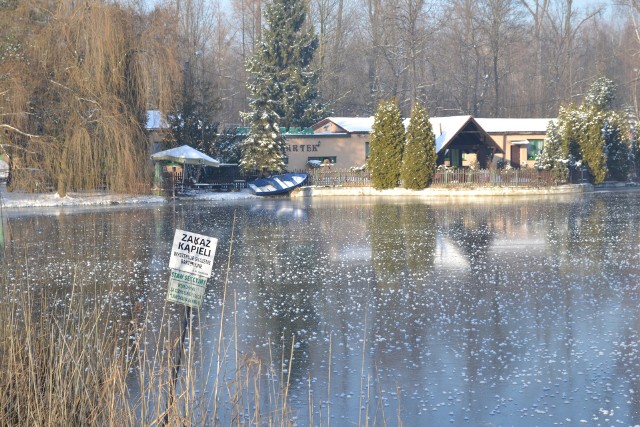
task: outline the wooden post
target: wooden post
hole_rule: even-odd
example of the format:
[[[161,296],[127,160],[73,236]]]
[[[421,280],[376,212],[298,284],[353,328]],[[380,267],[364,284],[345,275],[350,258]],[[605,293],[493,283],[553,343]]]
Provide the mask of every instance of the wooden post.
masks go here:
[[[181,357],[184,352],[184,344],[186,337],[187,329],[190,322],[191,312],[191,307],[187,306],[184,320],[183,321],[180,343],[179,350],[177,355],[175,364],[172,368],[171,373],[171,389],[170,387],[164,419],[160,426],[162,427],[168,425],[169,417],[169,410],[173,403],[178,378],[181,365]]]

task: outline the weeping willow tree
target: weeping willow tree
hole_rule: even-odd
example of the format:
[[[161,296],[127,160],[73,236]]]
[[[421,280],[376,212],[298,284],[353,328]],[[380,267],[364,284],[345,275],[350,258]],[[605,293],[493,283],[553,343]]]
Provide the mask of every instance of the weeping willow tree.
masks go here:
[[[167,111],[173,106],[173,96],[181,84],[181,69],[175,47],[177,38],[172,15],[165,11],[157,10],[147,15],[140,15],[132,9],[116,4],[99,2],[79,3],[63,0],[56,3],[16,0],[4,3],[4,21],[9,15],[23,26],[1,29],[0,41],[15,40],[16,54],[11,58],[0,57],[0,115],[4,131],[0,143],[10,160],[11,174],[10,189],[38,190],[36,184],[44,177],[62,196],[68,191],[92,189],[105,185],[113,192],[136,192],[143,188],[150,178],[149,145],[145,132],[146,110],[151,107]]]

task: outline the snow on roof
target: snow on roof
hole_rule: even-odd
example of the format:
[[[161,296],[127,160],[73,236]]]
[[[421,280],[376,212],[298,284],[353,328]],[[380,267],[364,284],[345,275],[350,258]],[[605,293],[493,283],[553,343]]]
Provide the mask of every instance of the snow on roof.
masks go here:
[[[447,145],[472,117],[469,115],[464,116],[434,117],[430,118],[433,132],[436,138],[436,152],[438,152]]]
[[[481,118],[475,119],[469,115],[459,115],[461,116],[431,117],[430,120],[434,134],[436,138],[436,151],[438,152],[450,142],[463,128],[470,120],[475,120],[481,129],[488,133],[499,133],[503,132],[515,134],[521,133],[526,134],[546,134],[548,123],[557,119],[545,118]],[[369,117],[330,117],[324,120],[330,121],[350,133],[371,133],[374,120],[374,116]],[[410,119],[406,117],[403,121],[405,128],[408,126]]]
[[[473,118],[469,115],[464,116],[432,117],[430,117],[430,121],[435,138],[436,150],[438,152],[449,143],[462,128],[466,125],[468,121]],[[407,128],[410,122],[409,118],[403,120],[403,125]]]
[[[547,128],[550,121],[554,121],[557,119],[547,118],[475,118],[476,122],[488,133],[500,133],[504,132],[509,133],[531,133],[546,134]]]
[[[472,118],[469,114],[464,116],[431,117],[430,120],[434,134],[436,138],[436,151],[440,151],[464,126]],[[371,117],[330,117],[326,119],[332,122],[339,126],[348,132],[363,132],[361,133],[371,132],[375,117]],[[409,118],[402,120],[405,128],[409,125],[410,119]]]
[[[165,118],[162,113],[158,110],[147,110],[147,118],[146,129],[150,130],[153,129],[165,129],[170,128]]]
[[[369,117],[330,117],[326,119],[331,121],[342,128],[346,131],[351,133],[362,132],[371,132],[374,121],[374,117],[373,116]]]

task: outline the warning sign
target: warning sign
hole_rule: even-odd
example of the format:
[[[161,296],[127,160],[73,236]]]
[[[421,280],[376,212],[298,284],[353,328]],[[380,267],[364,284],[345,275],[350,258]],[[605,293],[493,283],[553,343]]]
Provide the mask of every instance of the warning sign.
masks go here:
[[[166,299],[171,302],[180,303],[191,307],[198,308],[201,306],[204,298],[207,280],[207,277],[200,276],[195,274],[186,273],[178,270],[172,270]]]
[[[213,261],[218,239],[207,236],[177,229],[175,233],[171,254],[169,266],[172,269],[207,277],[211,276]]]

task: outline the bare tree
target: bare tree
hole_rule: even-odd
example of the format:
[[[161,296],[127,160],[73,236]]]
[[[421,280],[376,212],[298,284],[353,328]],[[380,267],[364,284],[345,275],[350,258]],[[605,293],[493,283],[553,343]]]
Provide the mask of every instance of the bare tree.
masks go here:
[[[532,99],[537,105],[541,105],[543,99],[544,93],[543,89],[544,85],[543,66],[543,35],[544,25],[549,12],[550,0],[519,0],[529,14],[532,21],[531,30],[533,37],[533,46],[535,62],[532,69],[531,82],[535,82],[530,94]],[[540,114],[540,108],[536,111]]]
[[[501,107],[502,100],[500,91],[503,84],[503,79],[506,78],[506,70],[505,61],[508,61],[508,49],[517,39],[521,23],[520,11],[515,0],[485,0],[481,2],[482,26],[487,35],[487,41],[488,53],[491,63],[491,73],[493,90],[492,111],[492,115],[496,117],[506,113]]]

